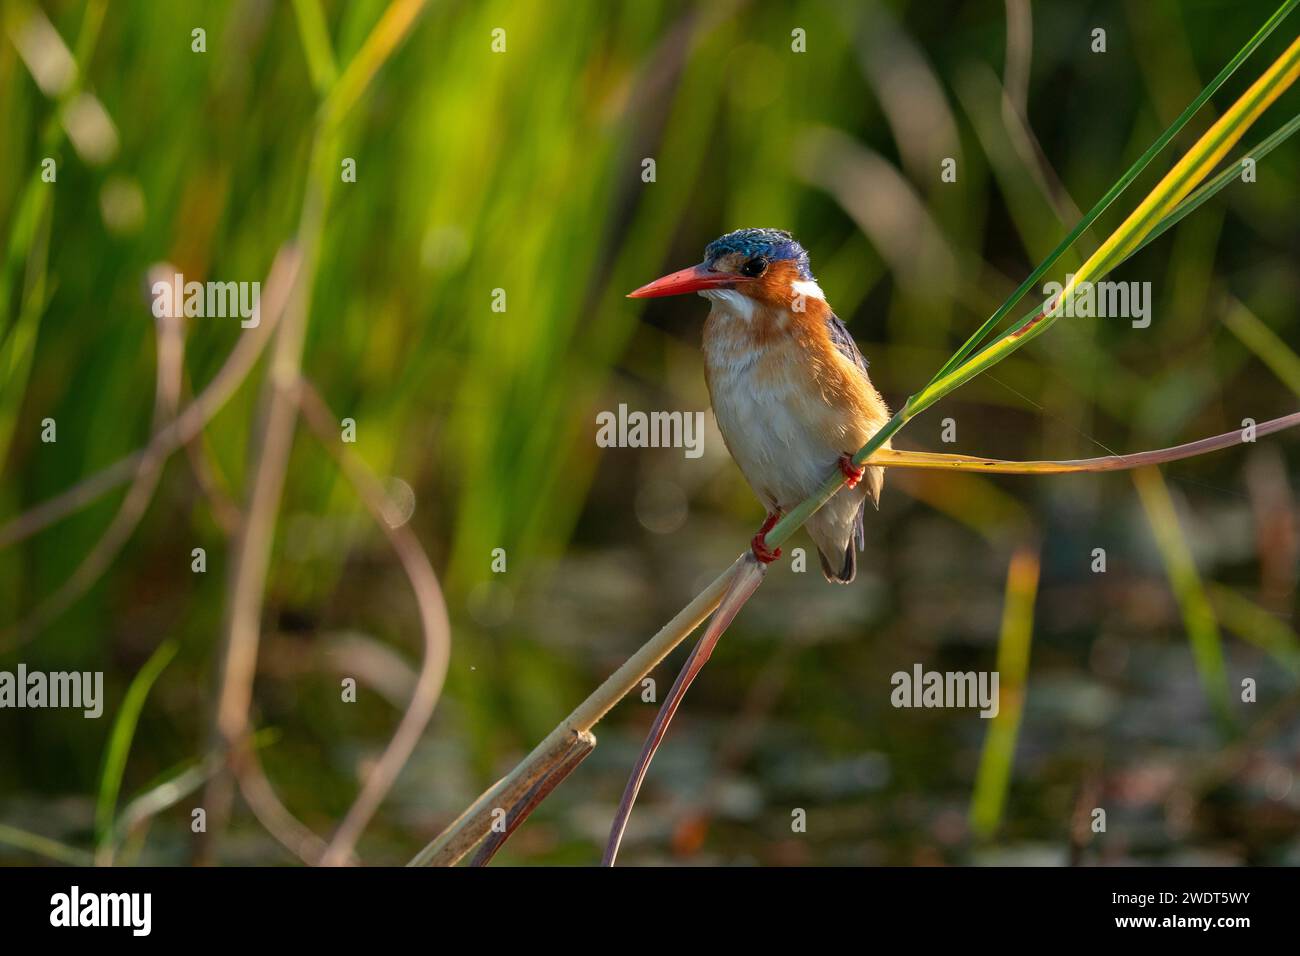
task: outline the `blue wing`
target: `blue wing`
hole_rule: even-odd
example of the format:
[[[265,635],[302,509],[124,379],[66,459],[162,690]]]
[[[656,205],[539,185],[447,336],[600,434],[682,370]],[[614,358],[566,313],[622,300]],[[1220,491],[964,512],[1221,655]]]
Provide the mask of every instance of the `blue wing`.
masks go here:
[[[868,368],[868,362],[861,352],[844,324],[834,313],[829,313],[827,320],[827,326],[832,342],[841,353],[852,361],[865,372]]]
[[[868,362],[861,352],[852,336],[845,325],[834,313],[830,313],[827,320],[828,331],[832,342],[839,351],[865,373],[868,368]],[[864,499],[855,519],[855,541],[858,551],[863,550],[865,543],[864,520],[866,499]]]

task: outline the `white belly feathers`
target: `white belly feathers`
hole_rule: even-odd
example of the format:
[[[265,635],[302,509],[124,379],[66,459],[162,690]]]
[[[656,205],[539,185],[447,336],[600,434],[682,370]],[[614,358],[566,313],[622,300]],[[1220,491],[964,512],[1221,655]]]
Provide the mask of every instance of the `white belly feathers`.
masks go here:
[[[762,345],[738,348],[735,333],[743,330],[727,327],[746,319],[729,312],[721,314],[705,336],[704,353],[715,416],[730,452],[756,494],[767,506],[789,509],[813,492],[832,470],[842,449],[828,445],[825,436],[808,424],[838,412],[824,403],[795,341],[779,336]]]

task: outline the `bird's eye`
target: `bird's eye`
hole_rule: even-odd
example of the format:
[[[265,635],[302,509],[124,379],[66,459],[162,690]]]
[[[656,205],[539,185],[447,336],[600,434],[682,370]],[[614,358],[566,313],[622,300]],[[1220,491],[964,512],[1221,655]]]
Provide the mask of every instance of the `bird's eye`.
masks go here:
[[[765,272],[769,264],[766,258],[759,256],[750,259],[744,263],[740,270],[741,274],[750,277],[759,277]]]

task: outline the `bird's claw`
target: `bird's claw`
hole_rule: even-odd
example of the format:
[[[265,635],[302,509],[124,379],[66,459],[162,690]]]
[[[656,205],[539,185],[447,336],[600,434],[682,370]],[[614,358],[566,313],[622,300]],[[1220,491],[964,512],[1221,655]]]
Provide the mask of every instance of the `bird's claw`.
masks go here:
[[[765,542],[765,534],[761,533],[755,535],[751,542],[751,549],[756,559],[763,564],[769,564],[781,557],[782,553],[781,548],[768,549]]]
[[[775,525],[782,515],[778,511],[768,514],[765,521],[751,541],[751,549],[756,559],[763,564],[770,564],[779,558],[782,553],[781,548],[769,549],[766,544],[765,536]]]
[[[853,465],[852,455],[845,453],[839,457],[839,466],[846,479],[845,484],[847,488],[852,489],[858,485],[862,478],[865,472],[865,467]]]

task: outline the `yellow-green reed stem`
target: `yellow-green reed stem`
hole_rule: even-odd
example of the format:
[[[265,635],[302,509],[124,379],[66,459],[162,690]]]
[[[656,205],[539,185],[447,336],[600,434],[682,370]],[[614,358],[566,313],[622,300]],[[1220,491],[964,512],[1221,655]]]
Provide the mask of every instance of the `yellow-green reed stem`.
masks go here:
[[[338,125],[358,100],[382,65],[387,62],[397,47],[405,38],[426,5],[426,0],[392,0],[358,52],[330,89],[327,97],[320,107],[323,128],[330,129]]]
[[[1202,205],[1229,183],[1239,179],[1244,161],[1249,158],[1256,162],[1265,157],[1300,128],[1300,113],[1248,151],[1241,159],[1227,167],[1180,203],[1177,209],[1158,224],[1129,255],[1133,255],[1160,236]]]
[[[1021,284],[1003,304],[963,345],[943,366],[932,381],[937,381],[965,360],[1011,310],[1020,299],[1032,288],[1174,137],[1200,108],[1272,32],[1295,7],[1300,0],[1287,0],[1220,72],[1080,221],[1047,257]]]
[[[1171,214],[1273,101],[1300,77],[1300,38],[1296,39],[1242,97],[1209,129],[1097,251],[1074,274],[1050,309],[1003,334],[988,348],[909,399],[916,412],[944,396],[1047,330],[1067,308],[1076,288],[1099,277],[1137,250],[1162,219]]]

